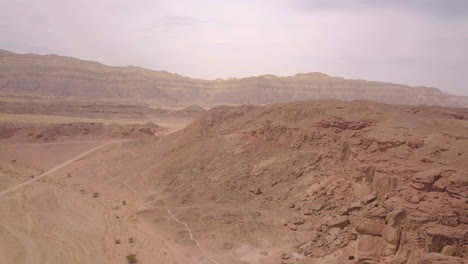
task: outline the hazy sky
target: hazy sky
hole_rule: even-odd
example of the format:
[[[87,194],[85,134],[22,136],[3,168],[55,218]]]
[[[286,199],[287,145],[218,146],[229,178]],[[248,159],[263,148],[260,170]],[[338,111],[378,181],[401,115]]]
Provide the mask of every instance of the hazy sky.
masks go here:
[[[452,93],[468,95],[468,0],[233,0],[229,1],[211,0],[35,0],[0,0],[0,48],[20,53],[59,54],[97,61],[110,65],[136,65],[157,70],[164,70],[192,77],[209,78],[243,77],[268,73],[283,75],[317,71],[343,77],[394,82],[415,85],[433,86]]]

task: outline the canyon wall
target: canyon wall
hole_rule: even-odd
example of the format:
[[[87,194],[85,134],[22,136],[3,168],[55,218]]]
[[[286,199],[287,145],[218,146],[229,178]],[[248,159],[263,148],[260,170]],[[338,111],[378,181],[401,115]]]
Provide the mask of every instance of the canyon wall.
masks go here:
[[[307,73],[284,77],[266,75],[244,78],[208,80],[195,79],[162,71],[155,71],[134,66],[122,67],[112,67],[95,62],[54,55],[17,54],[0,50],[0,95],[26,95],[64,98],[108,100],[152,101],[163,104],[196,104],[210,106],[225,104],[235,105],[246,104],[262,104],[328,98],[347,100],[365,99],[392,104],[420,104],[462,107],[468,107],[468,97],[451,95],[434,88],[422,87],[413,87],[397,84],[360,80],[353,80],[329,76],[322,73]]]

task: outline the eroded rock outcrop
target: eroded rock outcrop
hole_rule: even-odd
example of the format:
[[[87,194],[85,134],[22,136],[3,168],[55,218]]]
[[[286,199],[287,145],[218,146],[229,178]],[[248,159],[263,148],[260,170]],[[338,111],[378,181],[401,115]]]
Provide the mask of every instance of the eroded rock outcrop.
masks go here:
[[[244,243],[249,236],[261,247],[280,247],[289,258],[278,257],[278,263],[293,263],[302,258],[299,263],[315,263],[337,257],[336,263],[372,263],[405,264],[429,263],[433,259],[442,263],[464,263],[468,257],[467,238],[467,181],[468,159],[465,117],[468,113],[467,109],[449,109],[462,118],[445,117],[445,109],[432,110],[429,116],[411,106],[390,106],[366,101],[344,102],[333,100],[314,101],[262,106],[218,107],[208,111],[205,115],[171,138],[172,151],[165,153],[163,165],[156,170],[162,175],[153,183],[156,189],[164,179],[179,195],[200,192],[234,211],[240,203],[244,214],[245,208],[255,208],[262,214],[248,220],[241,217],[235,227],[215,226],[215,220],[208,219],[205,227]],[[236,198],[235,202],[223,200],[226,195]],[[211,207],[206,213],[214,214]],[[174,179],[174,174],[184,176]],[[167,192],[169,198],[174,194]]]

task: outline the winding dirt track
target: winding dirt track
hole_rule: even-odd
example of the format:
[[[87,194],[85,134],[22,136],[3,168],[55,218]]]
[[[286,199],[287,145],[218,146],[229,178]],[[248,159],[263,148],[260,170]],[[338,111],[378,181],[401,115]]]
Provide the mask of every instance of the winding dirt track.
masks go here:
[[[188,224],[184,222],[179,220],[171,211],[169,208],[160,208],[151,206],[148,202],[144,201],[135,189],[126,182],[115,179],[111,179],[111,181],[114,181],[120,183],[124,185],[134,193],[138,200],[150,209],[162,210],[166,211],[169,216],[176,222],[184,226],[187,231],[189,234],[189,239],[193,241],[196,245],[197,247],[204,256],[204,257],[210,261],[215,264],[221,264],[206,253],[206,252],[201,246],[200,242],[196,239],[194,237],[192,231],[188,225]],[[157,143],[156,148],[158,148],[161,141],[162,137],[159,137],[159,139]]]
[[[11,187],[7,189],[0,192],[0,198],[9,193],[17,190],[34,182],[39,180],[44,177],[68,165],[85,156],[105,146],[125,141],[126,140],[122,140],[118,141],[113,141],[100,145],[89,150],[73,158],[72,159],[62,163],[46,172],[29,180],[17,185]]]
[[[110,180],[113,181],[118,182],[128,187],[135,195],[139,201],[147,206],[151,209],[162,210],[166,211],[171,218],[176,222],[182,225],[184,225],[185,229],[188,231],[189,235],[189,239],[193,241],[196,245],[197,247],[204,256],[205,257],[213,263],[216,264],[221,264],[218,262],[206,253],[206,252],[201,246],[200,242],[196,239],[194,237],[192,231],[188,225],[188,224],[176,218],[176,216],[167,208],[160,208],[151,206],[151,205],[142,199],[135,189],[128,184],[128,183],[114,179]]]
[[[9,193],[13,192],[22,188],[34,182],[39,180],[52,173],[55,172],[64,167],[97,150],[109,145],[118,143],[123,142],[129,140],[119,140],[105,143],[95,147],[67,161],[62,163],[42,174],[22,183],[18,184],[0,192],[0,198],[4,196]],[[163,210],[167,212],[171,217],[176,222],[184,226],[188,232],[191,240],[195,243],[197,247],[205,257],[205,258],[215,264],[221,264],[207,254],[201,246],[199,240],[195,239],[191,230],[187,223],[181,221],[172,213],[170,209],[166,208],[157,208],[153,207],[141,198],[137,191],[133,188],[126,182],[121,181],[114,179],[110,181],[115,181],[121,183],[127,187],[133,192],[140,202],[144,204],[151,209]],[[161,137],[157,143],[156,148],[158,147],[161,140]],[[74,143],[81,143],[79,142],[71,142]],[[45,143],[48,144],[55,144],[53,143]]]

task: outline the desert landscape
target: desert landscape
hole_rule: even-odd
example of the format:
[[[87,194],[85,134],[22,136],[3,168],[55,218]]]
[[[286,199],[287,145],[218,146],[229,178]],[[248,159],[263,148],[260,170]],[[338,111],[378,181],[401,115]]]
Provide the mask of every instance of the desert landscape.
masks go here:
[[[0,219],[0,264],[425,264],[468,264],[468,91],[466,87],[466,36],[468,5],[458,0],[452,2],[434,1],[326,1],[235,1],[221,4],[210,1],[145,1],[133,6],[124,1],[75,1],[65,4],[49,0],[39,3],[27,0],[3,4],[8,8],[0,10]]]
[[[144,106],[103,103],[70,103],[50,101],[25,103],[17,98],[3,99],[0,131],[1,145],[1,256],[9,263],[131,263],[131,253],[139,263],[466,263],[468,256],[467,237],[468,161],[468,110],[464,108],[392,105],[363,100],[348,102],[328,99],[265,105],[221,106],[208,110],[193,106],[176,109],[161,109]]]

